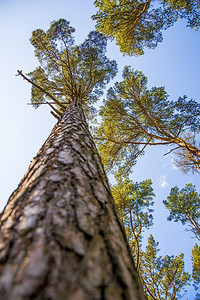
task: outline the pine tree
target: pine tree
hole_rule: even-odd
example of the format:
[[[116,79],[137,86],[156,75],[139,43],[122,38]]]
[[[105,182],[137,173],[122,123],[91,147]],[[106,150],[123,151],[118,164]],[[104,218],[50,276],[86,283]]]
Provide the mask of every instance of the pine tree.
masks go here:
[[[178,19],[186,19],[188,27],[198,29],[200,25],[200,11],[199,0],[183,0],[179,1],[175,0],[162,0],[158,2],[153,0],[144,0],[140,1],[136,0],[95,0],[94,5],[98,8],[97,12],[92,18],[97,21],[96,25],[96,29],[100,32],[111,38],[116,40],[117,45],[119,45],[120,50],[123,54],[134,55],[139,55],[144,54],[144,48],[155,48],[158,43],[162,41],[162,31],[173,25]]]
[[[89,132],[84,113],[91,112],[90,105],[94,102],[104,86],[116,73],[116,64],[105,57],[106,41],[99,33],[92,32],[83,44],[75,47],[72,34],[74,30],[66,20],[60,20],[51,24],[50,29],[45,32],[39,29],[33,32],[31,40],[40,63],[39,67],[28,76],[19,71],[19,75],[32,84],[32,103],[36,106],[49,100],[53,101],[57,107],[50,103],[53,110],[52,114],[59,119],[47,140],[39,151],[18,187],[11,196],[5,208],[0,216],[1,232],[0,239],[0,296],[1,300],[44,299],[58,300],[65,299],[95,300],[100,299],[144,299],[143,294],[121,223],[116,212],[107,179],[99,156],[92,138]]]
[[[200,172],[200,154],[198,133],[200,124],[200,104],[192,99],[188,100],[186,96],[181,97],[176,101],[170,101],[167,93],[164,87],[153,87],[147,90],[147,79],[142,72],[135,71],[129,67],[125,67],[123,74],[123,81],[114,83],[116,84],[108,90],[107,97],[101,110],[102,121],[96,132],[97,143],[104,163],[109,169],[114,165],[118,165],[121,169],[124,168],[127,172],[134,164],[138,156],[144,153],[146,147],[155,145],[172,146],[169,152],[175,151],[179,151],[179,155],[178,159],[179,165],[184,172]],[[185,159],[180,156],[181,152]]]
[[[196,290],[199,290],[200,288],[200,245],[199,247],[196,243],[192,251],[192,260],[193,268],[192,277],[194,281],[194,286]],[[198,300],[200,296],[200,295],[198,292],[196,298]]]
[[[183,292],[186,292],[185,287],[190,281],[190,276],[188,272],[185,272],[184,265],[184,257],[183,253],[178,256],[170,256],[166,255],[166,257],[158,256],[159,249],[158,248],[159,243],[155,241],[151,234],[148,239],[148,244],[145,250],[141,256],[141,261],[140,270],[142,282],[146,293],[149,300],[165,299],[166,300],[171,299],[169,300],[181,299],[183,295]]]
[[[168,218],[169,221],[173,220],[176,222],[180,221],[183,225],[188,225],[187,231],[188,230],[189,230],[194,233],[195,237],[199,240],[200,240],[200,196],[197,192],[195,186],[191,184],[186,184],[185,188],[184,188],[180,190],[176,185],[173,189],[172,187],[170,194],[167,198],[167,200],[163,201],[164,204],[168,210],[169,210],[170,214]]]
[[[158,255],[159,251],[158,247],[159,243],[155,241],[154,237],[151,234],[148,239],[147,249],[143,250],[144,231],[150,228],[153,224],[153,196],[155,196],[153,192],[151,180],[145,180],[139,183],[135,183],[127,177],[124,178],[118,173],[116,177],[117,183],[112,186],[112,191],[115,202],[127,233],[128,239],[134,259],[147,299],[152,300],[156,300],[160,299],[164,300],[173,299],[180,299],[186,287],[190,280],[190,274],[184,270],[184,257],[183,253],[178,256],[169,256],[167,255],[163,257]],[[194,257],[194,264],[193,262],[196,278],[198,279],[198,253],[196,250]]]
[[[117,183],[111,187],[111,189],[115,203],[124,226],[128,240],[135,263],[137,269],[140,270],[140,262],[142,250],[142,237],[145,230],[150,228],[153,224],[153,198],[155,195],[153,192],[152,184],[151,180],[145,180],[141,182],[132,183],[134,182],[127,177],[129,176],[123,177],[119,174],[116,174]]]

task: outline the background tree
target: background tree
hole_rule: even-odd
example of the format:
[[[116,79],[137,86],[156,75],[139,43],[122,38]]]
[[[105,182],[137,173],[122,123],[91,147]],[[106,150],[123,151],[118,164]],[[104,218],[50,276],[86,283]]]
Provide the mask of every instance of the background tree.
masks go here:
[[[173,189],[172,187],[170,194],[167,198],[167,200],[163,201],[163,202],[170,213],[168,220],[173,220],[176,222],[180,221],[183,225],[189,225],[189,229],[186,229],[192,231],[198,240],[200,240],[200,223],[199,225],[200,217],[200,196],[196,191],[195,187],[191,184],[187,184],[183,189],[179,190],[179,189],[176,185]]]
[[[149,236],[146,250],[143,250],[143,239],[144,231],[153,225],[153,197],[155,196],[153,192],[151,180],[145,180],[139,183],[135,183],[127,177],[124,178],[118,173],[116,177],[117,183],[111,187],[112,193],[121,218],[126,230],[129,243],[136,267],[140,276],[147,299],[167,299],[179,299],[182,295],[181,293],[185,291],[185,286],[189,283],[190,277],[189,273],[184,271],[184,257],[183,253],[178,256],[168,256],[162,257],[157,255],[159,251],[158,246],[152,235]]]
[[[141,255],[141,259],[140,272],[142,280],[143,286],[147,295],[147,299],[166,299],[164,300],[173,299],[181,299],[183,295],[182,292],[186,292],[185,287],[190,281],[190,277],[189,273],[184,271],[184,257],[183,253],[178,256],[170,256],[166,255],[165,257],[158,256],[159,249],[158,248],[158,244],[154,239],[151,234],[148,239],[148,244],[145,251]]]
[[[199,247],[196,243],[192,251],[192,260],[193,268],[192,277],[194,281],[194,286],[196,290],[199,290],[200,278],[200,245]],[[198,300],[200,296],[200,295],[198,292],[196,298]]]
[[[123,177],[118,174],[116,175],[117,183],[111,187],[112,194],[114,198],[115,203],[117,207],[122,221],[125,228],[130,247],[133,255],[136,267],[139,270],[140,263],[142,234],[143,234],[144,230],[149,228],[153,223],[153,214],[152,216],[153,208],[153,199],[154,195],[151,180],[145,180],[141,182],[135,183],[127,177]]]
[[[168,218],[169,221],[173,220],[176,222],[180,222],[184,225],[189,225],[189,228],[185,229],[192,232],[199,241],[200,239],[200,227],[199,223],[200,217],[200,196],[196,191],[195,186],[191,184],[187,184],[184,188],[180,190],[177,186],[171,189],[170,195],[168,196],[167,200],[163,201],[167,209],[169,210],[170,214]],[[192,251],[192,263],[193,269],[192,273],[193,283],[194,288],[197,290],[199,289],[200,277],[200,248],[196,243]],[[196,299],[199,299],[199,294],[197,293]]]
[[[99,128],[96,131],[98,145],[105,165],[110,169],[114,164],[128,171],[135,162],[136,158],[140,155],[144,153],[144,149],[148,146],[157,145],[162,145],[175,146],[169,152],[179,149],[187,158],[187,162],[181,161],[183,171],[199,172],[200,168],[200,153],[198,139],[198,135],[194,138],[199,131],[200,125],[200,104],[192,100],[187,100],[187,96],[181,97],[176,101],[170,101],[164,87],[147,89],[147,79],[142,72],[135,71],[129,67],[125,67],[123,74],[123,81],[115,83],[114,87],[108,90],[107,97],[101,110],[102,121]]]
[[[92,18],[97,21],[96,27],[98,31],[113,39],[115,38],[116,42],[120,47],[120,51],[124,54],[133,55],[140,55],[144,53],[144,47],[155,48],[158,43],[162,41],[162,30],[166,29],[174,24],[177,19],[182,18],[186,19],[189,27],[198,29],[200,22],[200,5],[198,0],[183,0],[179,1],[169,0],[163,0],[158,2],[153,0],[138,1],[136,0],[112,0],[114,1],[106,0],[95,0],[94,4],[98,9],[97,13]]]
[[[33,161],[16,191],[11,196],[0,217],[1,232],[0,239],[0,296],[1,300],[15,299],[19,300],[26,299],[58,300],[65,299],[144,299],[142,290],[118,216],[115,210],[113,200],[101,161],[92,138],[89,132],[82,107],[92,104],[95,96],[104,85],[116,72],[116,63],[108,60],[105,55],[106,41],[100,34],[91,33],[88,38],[80,47],[72,46],[73,39],[72,34],[73,30],[65,20],[54,21],[47,32],[40,30],[33,32],[31,41],[34,46],[41,66],[31,73],[31,80],[20,71],[18,73],[33,85],[32,92],[32,103],[37,105],[46,100],[51,99],[58,107],[53,109],[53,114],[60,119]],[[89,83],[84,82],[86,72]],[[94,63],[92,58],[95,53]]]

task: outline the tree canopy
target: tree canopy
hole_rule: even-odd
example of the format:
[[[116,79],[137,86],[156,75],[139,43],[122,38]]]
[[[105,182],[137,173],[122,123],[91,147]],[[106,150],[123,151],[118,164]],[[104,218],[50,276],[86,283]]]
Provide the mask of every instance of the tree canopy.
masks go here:
[[[138,269],[140,264],[141,250],[141,246],[142,234],[144,230],[149,228],[153,223],[153,214],[152,216],[153,208],[153,200],[154,196],[151,180],[145,180],[141,182],[137,182],[135,183],[127,177],[122,177],[119,173],[116,177],[117,181],[111,188],[112,193],[121,218],[125,228],[128,240],[130,245],[137,269]]]
[[[31,101],[35,108],[40,104],[50,100],[57,105],[57,109],[52,112],[61,117],[62,113],[71,102],[80,100],[84,105],[86,111],[92,115],[92,104],[101,96],[103,87],[117,74],[117,65],[115,61],[111,60],[106,57],[106,51],[107,39],[102,34],[95,31],[90,32],[84,42],[80,45],[76,45],[73,34],[75,29],[69,25],[69,22],[61,18],[60,20],[52,22],[50,27],[46,32],[41,29],[34,30],[30,40],[35,49],[35,54],[39,61],[40,65],[32,72],[30,72],[28,78],[19,71],[17,72],[32,84],[32,96]],[[89,104],[90,109],[87,108]]]
[[[178,256],[170,256],[166,255],[166,257],[158,256],[159,249],[158,248],[159,243],[155,241],[151,234],[148,239],[148,244],[145,251],[144,250],[141,256],[141,261],[140,272],[144,288],[147,294],[147,299],[156,299],[166,299],[164,300],[173,299],[181,299],[183,295],[182,293],[185,292],[185,286],[190,282],[190,276],[188,272],[185,272],[184,261],[184,257],[183,253]]]
[[[191,184],[186,184],[185,188],[180,190],[176,185],[173,189],[172,187],[170,194],[167,198],[168,199],[163,202],[168,210],[169,210],[170,214],[168,218],[169,221],[181,222],[183,225],[187,225],[186,230],[192,232],[199,241],[200,239],[200,196],[197,192],[195,186]],[[200,247],[196,243],[192,251],[192,273],[193,285],[196,290],[199,290],[200,284]],[[199,299],[200,295],[198,292],[195,299]]]
[[[158,43],[162,41],[162,30],[166,29],[174,24],[177,19],[182,18],[187,20],[187,26],[198,29],[200,24],[200,5],[199,0],[183,0],[179,1],[171,0],[162,0],[158,1],[152,0],[95,0],[94,3],[98,9],[97,13],[92,18],[97,21],[96,26],[97,30],[109,37],[116,39],[116,43],[120,46],[120,49],[123,54],[134,55],[140,55],[144,53],[144,47],[155,48]]]
[[[182,154],[185,160],[182,169],[185,171],[199,172],[200,168],[200,152],[198,142],[198,135],[200,127],[200,104],[192,99],[188,100],[186,96],[181,97],[176,101],[170,101],[167,93],[164,87],[154,87],[150,89],[147,88],[147,79],[142,72],[135,71],[129,67],[125,67],[123,73],[123,81],[114,83],[116,84],[108,90],[106,99],[100,113],[102,118],[100,126],[96,131],[97,141],[101,155],[105,165],[109,170],[114,164],[128,171],[133,166],[138,156],[142,154],[147,146],[157,145],[174,146],[170,151],[179,150],[179,155]],[[182,160],[180,155],[178,161]]]
[[[168,220],[173,220],[176,222],[180,221],[183,225],[189,225],[189,230],[191,230],[200,241],[200,196],[197,192],[194,185],[190,184],[186,184],[185,188],[184,188],[180,190],[176,185],[173,189],[172,187],[170,194],[167,198],[167,200],[163,201],[163,202],[170,213]]]
[[[128,240],[135,263],[137,269],[140,276],[141,280],[147,299],[167,299],[177,299],[181,298],[182,294],[185,290],[185,286],[189,283],[190,277],[189,273],[184,271],[184,257],[183,253],[178,256],[167,256],[163,257],[158,255],[159,251],[158,246],[159,243],[155,241],[151,234],[148,239],[148,244],[145,250],[143,250],[143,235],[145,230],[150,228],[153,224],[153,197],[155,196],[153,192],[151,180],[143,180],[145,181],[135,183],[127,177],[122,177],[119,173],[116,176],[117,183],[112,186],[112,193],[117,207],[126,231]]]
[[[192,251],[192,262],[193,268],[192,277],[194,281],[194,286],[196,290],[199,290],[200,286],[200,245],[199,247],[196,243]],[[197,294],[197,297],[200,297],[200,294]],[[198,300],[198,298],[196,299]]]

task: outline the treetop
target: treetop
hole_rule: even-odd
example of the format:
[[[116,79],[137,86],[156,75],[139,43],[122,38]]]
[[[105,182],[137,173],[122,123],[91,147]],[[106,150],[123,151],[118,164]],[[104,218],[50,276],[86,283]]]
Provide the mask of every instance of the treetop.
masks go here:
[[[75,30],[68,21],[61,19],[51,23],[50,27],[46,32],[41,29],[34,30],[30,40],[35,49],[35,54],[39,61],[39,66],[33,71],[28,74],[28,78],[24,75],[23,77],[32,84],[32,94],[31,101],[36,109],[40,104],[48,102],[50,100],[54,102],[57,106],[56,114],[62,113],[70,103],[79,101],[84,105],[84,109],[88,114],[93,113],[94,109],[92,104],[98,100],[99,96],[103,93],[103,89],[108,82],[117,74],[117,65],[115,61],[106,57],[107,38],[100,33],[95,31],[90,32],[84,42],[79,45],[75,45],[75,40],[73,34]]]

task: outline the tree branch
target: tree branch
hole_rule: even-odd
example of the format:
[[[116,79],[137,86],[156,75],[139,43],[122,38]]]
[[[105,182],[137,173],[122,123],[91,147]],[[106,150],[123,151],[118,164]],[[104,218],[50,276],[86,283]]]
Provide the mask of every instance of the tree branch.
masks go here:
[[[61,117],[63,116],[63,113],[62,113],[58,110],[49,102],[46,103],[55,111],[55,113]]]
[[[35,83],[25,76],[22,72],[22,70],[18,71],[20,70],[17,70],[18,74],[15,76],[19,76],[19,75],[23,77],[23,79],[24,79],[37,88],[50,98],[64,111],[66,110],[66,106],[64,105],[48,92],[44,89]]]
[[[52,111],[49,112],[52,114],[59,122],[60,120],[60,118],[57,114]]]

